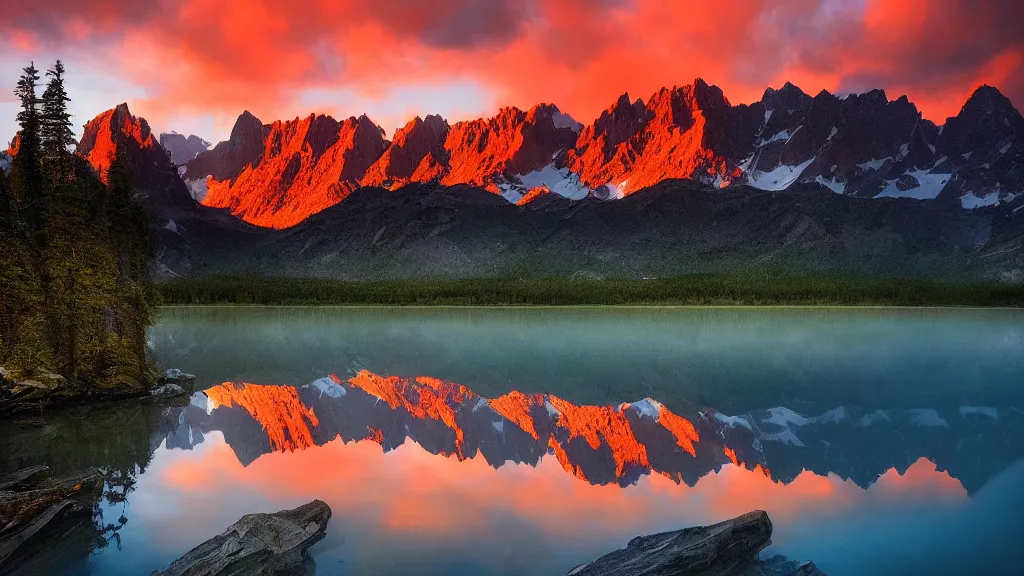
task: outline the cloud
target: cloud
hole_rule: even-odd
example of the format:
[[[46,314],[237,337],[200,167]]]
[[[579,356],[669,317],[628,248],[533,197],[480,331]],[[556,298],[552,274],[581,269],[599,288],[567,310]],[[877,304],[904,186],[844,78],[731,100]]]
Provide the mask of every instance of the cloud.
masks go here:
[[[593,118],[624,92],[644,99],[661,87],[687,83],[699,76],[722,87],[733,103],[756,101],[766,86],[791,81],[813,94],[819,90],[858,91],[881,87],[893,98],[906,93],[929,118],[939,121],[956,113],[969,93],[982,82],[999,86],[1014,102],[1024,102],[1024,37],[1016,27],[1024,18],[1024,4],[1014,0],[775,0],[721,0],[717,2],[641,0],[443,0],[427,3],[410,0],[291,0],[285,10],[269,0],[161,0],[143,3],[126,0],[41,0],[9,9],[0,25],[9,49],[0,59],[27,59],[41,51],[65,54],[71,65],[77,57],[146,93],[132,102],[135,110],[155,120],[182,116],[228,117],[248,108],[266,121],[304,112],[293,109],[304,94],[337,92],[354,95],[316,111],[346,116],[364,112],[347,107],[372,100],[387,118],[418,107],[416,102],[400,102],[403,89],[412,99],[418,92],[408,86],[475,86],[476,102],[458,106],[468,115],[486,114],[502,105],[526,106],[551,101],[583,121]],[[111,105],[125,98],[111,94]]]

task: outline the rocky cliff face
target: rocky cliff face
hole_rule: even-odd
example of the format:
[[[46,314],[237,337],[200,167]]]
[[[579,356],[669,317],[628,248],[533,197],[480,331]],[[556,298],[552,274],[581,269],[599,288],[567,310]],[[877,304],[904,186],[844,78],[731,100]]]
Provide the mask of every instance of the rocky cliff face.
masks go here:
[[[199,137],[194,135],[185,136],[176,132],[160,134],[159,141],[161,145],[169,155],[173,163],[177,166],[183,165],[197,157],[201,153],[206,151],[210,148],[211,144]]]
[[[493,118],[457,123],[451,130],[445,143],[449,156],[448,170],[440,182],[445,185],[470,184],[504,195],[511,201],[517,201],[532,188],[547,184],[553,186],[564,178],[564,174],[547,177],[544,172],[558,172],[558,156],[572,146],[577,136],[578,124],[551,104],[541,104],[525,112],[516,108],[504,108]],[[550,177],[551,183],[544,182]]]
[[[604,196],[618,197],[652,185],[669,178],[688,178],[723,187],[739,174],[737,159],[748,152],[754,129],[751,119],[757,117],[757,111],[745,106],[732,107],[720,89],[699,79],[689,85],[661,90],[650,97],[645,105],[640,99],[630,104],[628,95],[624,95],[581,134],[569,156],[570,170],[580,175],[582,182],[595,189],[606,185]]]
[[[397,131],[390,145],[381,156],[367,171],[361,183],[367,186],[378,186],[390,189],[414,182],[428,182],[439,181],[444,174],[448,165],[449,153],[445,146],[450,127],[446,120],[437,115],[429,115],[424,119],[417,117],[402,128]]]
[[[229,140],[219,143],[211,150],[198,154],[195,159],[187,163],[183,175],[193,195],[200,201],[205,197],[207,178],[217,181],[232,180],[248,166],[258,166],[264,151],[264,138],[269,128],[264,126],[260,120],[246,110],[238,118],[232,130]]]
[[[230,140],[188,162],[184,175],[194,196],[208,205],[226,207],[246,221],[262,226],[287,227],[337,202],[357,186],[378,186],[391,190],[414,183],[477,186],[523,206],[550,194],[570,198],[619,198],[671,178],[685,178],[717,187],[748,185],[765,191],[785,190],[797,183],[813,184],[847,196],[938,199],[968,208],[1011,203],[1024,195],[1024,118],[996,89],[985,86],[975,91],[960,113],[939,127],[927,120],[905,96],[891,101],[882,90],[839,97],[824,91],[812,97],[791,84],[767,90],[758,102],[733,106],[720,89],[699,79],[681,87],[663,88],[645,100],[622,96],[589,125],[583,126],[548,103],[526,111],[505,107],[494,117],[449,124],[439,116],[413,119],[387,143],[368,119],[346,121],[353,136],[333,138],[341,125],[326,116],[264,126],[248,112],[240,117]],[[295,144],[310,133],[310,155],[303,156]]]
[[[132,115],[127,105],[123,103],[113,109],[106,111],[87,123],[78,146],[78,154],[90,162],[104,180],[112,158],[119,149],[124,151],[133,170],[133,176],[139,199],[152,215],[160,219],[193,210],[196,205],[178,174],[167,153],[155,138],[146,120]]]
[[[226,146],[224,153],[218,152],[220,145],[211,152],[210,158],[223,161],[209,167],[218,170],[217,175],[211,172],[203,202],[207,206],[225,208],[247,222],[271,228],[284,228],[296,224],[307,217],[341,201],[354,189],[358,187],[367,170],[383,153],[388,146],[381,129],[364,116],[339,122],[328,116],[312,115],[303,119],[274,123],[264,128],[263,149],[257,157],[254,153],[254,122],[246,119],[250,125],[239,129],[241,146]],[[188,166],[186,176],[202,171],[191,164],[208,160],[202,156]]]

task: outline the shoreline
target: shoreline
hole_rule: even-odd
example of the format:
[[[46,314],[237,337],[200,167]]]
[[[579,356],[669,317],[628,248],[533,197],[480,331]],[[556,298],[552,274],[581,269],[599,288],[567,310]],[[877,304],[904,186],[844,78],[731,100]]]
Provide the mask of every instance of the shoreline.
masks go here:
[[[317,278],[259,277],[199,277],[159,283],[155,286],[163,305],[203,305],[244,306],[248,305],[365,307],[372,306],[417,307],[595,307],[816,308],[1024,308],[1024,285],[983,282],[957,282],[934,279],[873,278],[823,275],[798,276],[739,273],[716,275],[697,275],[645,280],[617,279],[575,279],[554,277],[403,280],[364,282]]]
[[[370,309],[382,308],[393,309],[535,309],[726,309],[743,309],[747,310],[778,309],[816,310],[825,309],[854,310],[961,310],[1024,311],[1024,306],[946,305],[895,305],[873,304],[767,304],[763,305],[753,304],[610,304],[437,304],[245,304],[226,303],[188,304],[172,303],[158,305],[157,309],[194,308],[315,308]]]

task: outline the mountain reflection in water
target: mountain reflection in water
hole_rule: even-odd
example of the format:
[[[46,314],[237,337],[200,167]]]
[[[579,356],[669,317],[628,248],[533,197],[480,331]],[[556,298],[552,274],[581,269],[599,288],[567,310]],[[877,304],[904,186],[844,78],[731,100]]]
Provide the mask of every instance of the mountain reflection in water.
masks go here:
[[[832,474],[866,488],[891,469],[901,474],[920,459],[928,459],[970,493],[978,489],[990,476],[1024,455],[1015,434],[1024,433],[1024,412],[1014,408],[960,406],[952,416],[927,408],[898,411],[839,407],[817,416],[804,416],[781,406],[738,416],[725,415],[703,406],[680,407],[677,413],[650,398],[613,406],[580,406],[553,395],[512,392],[493,399],[482,398],[464,386],[430,377],[385,377],[363,370],[345,381],[334,374],[302,387],[225,383],[194,395],[189,406],[170,416],[166,447],[191,449],[213,430],[220,430],[239,461],[247,466],[266,453],[308,449],[340,438],[343,443],[371,441],[390,452],[410,439],[429,453],[465,461],[479,455],[494,469],[509,463],[536,465],[549,453],[570,474],[592,484],[633,485],[643,475],[655,473],[692,487],[701,477],[730,463],[787,484],[806,470],[821,476]]]
[[[264,509],[283,508],[316,497],[324,498],[336,512],[326,542],[314,549],[319,567],[344,566],[340,573],[563,574],[577,563],[620,547],[635,535],[718,521],[754,509],[768,509],[775,526],[772,552],[813,560],[830,574],[961,573],[979,568],[1000,575],[1021,564],[1022,552],[1006,544],[1017,516],[1024,511],[1018,486],[1024,478],[1020,438],[1024,433],[1024,413],[1016,409],[966,406],[947,409],[886,410],[840,407],[812,417],[779,407],[731,417],[702,406],[667,407],[650,398],[613,406],[581,406],[552,395],[513,392],[489,400],[458,384],[429,377],[400,378],[361,371],[346,380],[332,375],[302,387],[224,383],[194,396],[187,407],[171,410],[161,430],[163,444],[153,482],[135,502],[158,501],[166,524],[222,526],[251,509],[251,500],[265,502]],[[170,551],[187,549],[198,536],[154,528]]]
[[[832,576],[868,574],[1013,574],[1024,560],[1024,550],[1013,544],[1024,509],[1024,411],[1004,406],[942,406],[905,410],[843,406],[809,416],[779,406],[731,416],[705,406],[645,399],[609,406],[580,405],[555,395],[512,392],[486,399],[463,385],[435,378],[383,376],[363,370],[342,378],[331,375],[300,387],[226,382],[196,394],[182,406],[137,405],[85,408],[69,417],[15,429],[0,421],[0,437],[5,438],[0,464],[9,469],[44,461],[67,467],[104,466],[123,482],[123,494],[102,504],[103,518],[123,518],[117,544],[30,574],[111,576],[148,574],[250,512],[286,509],[318,497],[334,511],[326,539],[312,548],[317,575],[382,574],[510,575],[563,574],[578,564],[623,546],[633,536],[715,522],[755,509],[767,509],[775,526],[770,552],[813,561]],[[88,438],[80,446],[68,438]]]

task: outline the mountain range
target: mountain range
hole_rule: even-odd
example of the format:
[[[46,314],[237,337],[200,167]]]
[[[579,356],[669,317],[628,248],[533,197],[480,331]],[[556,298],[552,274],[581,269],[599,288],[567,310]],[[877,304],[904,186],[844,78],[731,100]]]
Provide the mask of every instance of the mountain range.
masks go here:
[[[697,78],[692,84],[658,91],[646,100],[631,101],[626,93],[589,125],[580,124],[551,104],[540,104],[527,111],[505,107],[494,117],[450,124],[439,116],[417,117],[395,133],[392,142],[366,115],[341,121],[321,115],[263,125],[248,112],[239,117],[229,141],[187,163],[185,176],[204,205],[226,208],[249,223],[276,228],[288,227],[340,201],[361,185],[392,189],[413,183],[478,186],[519,204],[549,192],[568,198],[619,198],[671,178],[687,178],[719,188],[745,184],[761,190],[783,191],[795,183],[816,183],[838,193],[859,197],[943,198],[970,207],[1012,202],[1024,189],[1024,118],[996,89],[983,85],[968,99],[960,113],[939,127],[927,120],[905,96],[890,102],[882,90],[839,97],[823,91],[812,98],[791,84],[767,90],[761,100],[750,105],[731,105],[721,90]]]
[[[321,114],[266,124],[247,111],[239,116],[228,140],[212,146],[198,137],[169,133],[154,138],[147,122],[120,105],[88,123],[77,151],[101,172],[114,147],[126,148],[133,163],[139,196],[157,229],[157,272],[163,276],[269,273],[363,279],[436,276],[453,277],[531,273],[562,275],[650,277],[763,266],[873,274],[1024,282],[1024,118],[995,87],[979,86],[956,115],[939,127],[926,119],[905,96],[891,102],[882,90],[839,96],[823,91],[812,97],[791,84],[769,90],[755,103],[732,105],[720,89],[699,79],[682,87],[663,88],[645,100],[622,96],[589,124],[581,124],[549,103],[528,109],[503,108],[494,117],[453,123],[435,115],[412,119],[388,140],[384,131],[365,115],[339,120]]]

